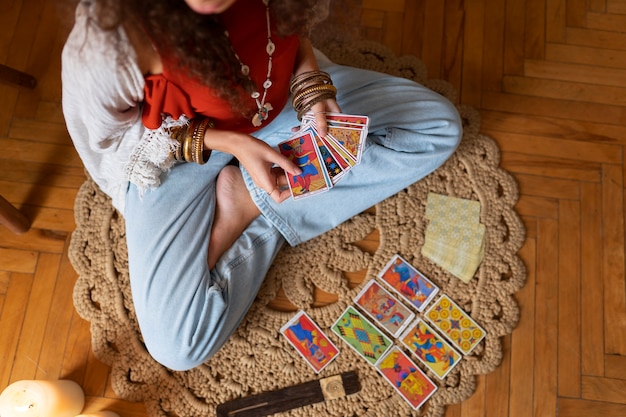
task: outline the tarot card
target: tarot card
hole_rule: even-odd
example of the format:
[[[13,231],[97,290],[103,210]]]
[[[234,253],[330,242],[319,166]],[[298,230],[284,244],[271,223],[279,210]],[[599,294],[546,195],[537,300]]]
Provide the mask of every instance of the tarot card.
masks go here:
[[[406,331],[400,338],[401,342],[426,366],[440,379],[444,379],[447,374],[461,361],[462,356],[452,347],[435,331],[427,324],[423,320],[418,318]]]
[[[336,160],[335,158],[322,139],[312,127],[308,127],[303,131],[309,133],[313,136],[326,172],[332,184],[336,184],[338,181],[346,172],[343,167],[347,165],[345,162],[343,164]]]
[[[331,328],[340,338],[372,365],[376,363],[392,345],[392,341],[363,315],[352,306],[348,306]]]
[[[425,213],[425,217],[430,220],[437,220],[444,223],[472,225],[477,225],[480,221],[480,216],[481,206],[479,201],[465,199],[438,194],[430,192],[427,198],[427,204]]]
[[[331,112],[327,112],[325,116],[328,123],[338,125],[344,125],[352,127],[356,127],[362,129],[367,129],[369,126],[369,117],[361,115],[354,115],[339,113]],[[315,116],[312,112],[308,112],[302,116],[302,125],[315,124]]]
[[[482,223],[472,227],[461,224],[457,225],[448,225],[431,220],[425,232],[424,241],[421,251],[423,255],[464,282],[469,283],[473,278],[484,257],[485,243],[484,239],[485,227]]]
[[[421,252],[424,256],[466,283],[470,282],[473,278],[484,257],[485,242],[484,238],[486,226],[480,223],[481,203],[477,201],[432,193],[428,194],[425,216],[430,220],[427,227]]]
[[[486,336],[486,332],[463,310],[449,297],[445,293],[426,311],[425,316],[432,325],[443,333],[450,341],[453,345],[466,355],[470,353],[480,342]]]
[[[351,115],[330,112],[325,114],[328,125],[328,135],[324,138],[327,142],[331,142],[335,148],[340,148],[346,154],[348,159],[353,161],[352,165],[360,162],[362,147],[368,133],[369,119],[367,116]],[[311,126],[317,130],[314,113],[306,113],[302,119],[302,126]]]
[[[374,322],[387,331],[395,338],[402,332],[414,317],[414,313],[388,291],[374,280],[372,280],[366,285],[354,299],[355,304],[363,310]]]
[[[362,146],[368,134],[369,124],[369,119],[367,116],[349,115],[338,113],[328,113],[326,116],[329,126],[329,130],[333,128],[345,129],[345,133],[336,134],[335,136],[349,152],[356,151],[357,160],[360,160],[360,153],[362,149]],[[338,136],[344,136],[348,136],[345,142]],[[359,139],[357,142],[355,131],[359,133]]]
[[[426,306],[435,296],[439,290],[437,286],[401,257],[399,255],[395,255],[379,274],[379,278],[394,289],[405,299],[420,312],[424,310]]]
[[[406,401],[410,404],[413,409],[417,409],[423,405],[437,390],[437,386],[428,377],[407,355],[395,346],[386,356],[382,358],[376,366],[377,369],[402,397]]]
[[[340,352],[332,342],[310,317],[304,311],[300,311],[279,330],[287,339],[301,356],[303,357],[316,373],[320,372],[336,358]]]
[[[334,126],[328,126],[328,136],[340,146],[347,151],[350,157],[354,159],[356,163],[360,162],[363,144],[362,131],[358,129]]]
[[[330,112],[326,114],[326,118],[329,123],[338,124],[343,124],[348,126],[352,125],[353,126],[361,128],[359,129],[367,130],[369,126],[369,117],[360,115],[353,115],[338,113]]]
[[[328,177],[325,169],[322,165],[320,156],[312,134],[299,132],[295,137],[280,143],[278,146],[280,153],[286,156],[302,169],[301,175],[294,175],[286,174],[291,192],[294,199],[310,196],[326,191],[332,187],[332,183]]]
[[[356,165],[356,160],[344,149],[330,137],[322,138],[320,137],[323,142],[326,146],[331,152],[337,161],[341,164],[345,171]]]

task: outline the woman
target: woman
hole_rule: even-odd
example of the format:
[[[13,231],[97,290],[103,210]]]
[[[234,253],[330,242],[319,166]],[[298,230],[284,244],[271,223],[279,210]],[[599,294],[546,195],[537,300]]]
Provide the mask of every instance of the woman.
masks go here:
[[[293,246],[321,234],[432,172],[454,152],[462,134],[459,118],[455,108],[442,97],[410,81],[378,73],[336,65],[312,48],[307,36],[321,9],[315,0],[82,0],[77,7],[75,24],[62,55],[63,107],[69,132],[89,174],[125,217],[133,303],[146,348],[157,361],[174,370],[190,369],[207,360],[226,342],[249,308],[270,265],[285,241]],[[290,198],[286,175],[299,175],[303,171],[276,150],[277,144],[289,138],[303,113],[312,113],[322,136],[327,128],[324,112],[343,112],[370,116],[371,124],[360,164],[351,169],[330,191],[299,201]]]

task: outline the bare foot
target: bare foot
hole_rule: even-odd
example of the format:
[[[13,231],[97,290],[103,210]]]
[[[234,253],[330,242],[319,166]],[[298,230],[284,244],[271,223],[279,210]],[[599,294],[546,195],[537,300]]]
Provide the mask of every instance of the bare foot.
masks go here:
[[[216,188],[216,206],[214,223],[211,232],[208,253],[208,265],[211,270],[223,253],[231,246],[247,227],[260,213],[253,201],[245,184],[239,168],[230,165],[223,168],[217,179]]]

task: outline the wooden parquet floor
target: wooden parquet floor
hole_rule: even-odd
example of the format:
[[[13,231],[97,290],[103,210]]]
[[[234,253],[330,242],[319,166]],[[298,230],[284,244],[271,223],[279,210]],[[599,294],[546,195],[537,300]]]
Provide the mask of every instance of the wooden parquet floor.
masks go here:
[[[527,226],[527,240],[520,253],[528,269],[527,285],[517,294],[522,316],[514,333],[503,340],[505,350],[500,368],[479,380],[475,394],[463,403],[447,408],[447,417],[609,417],[626,416],[626,303],[624,237],[624,146],[626,142],[626,1],[614,0],[335,0],[329,24],[346,39],[360,37],[382,42],[398,54],[415,54],[427,64],[430,77],[448,80],[459,90],[459,102],[476,107],[482,115],[482,131],[496,140],[502,151],[502,165],[519,181],[521,196],[517,208]],[[124,417],[146,417],[144,405],[118,400],[109,384],[107,367],[92,357],[88,324],[77,316],[72,305],[72,290],[76,275],[67,259],[67,247],[73,226],[73,200],[85,174],[65,130],[60,105],[60,53],[72,15],[55,0],[0,0],[0,63],[32,73],[40,81],[35,91],[0,84],[0,193],[33,219],[33,229],[20,237],[0,228],[0,389],[19,379],[71,378],[82,385],[88,397],[86,411],[112,409]]]

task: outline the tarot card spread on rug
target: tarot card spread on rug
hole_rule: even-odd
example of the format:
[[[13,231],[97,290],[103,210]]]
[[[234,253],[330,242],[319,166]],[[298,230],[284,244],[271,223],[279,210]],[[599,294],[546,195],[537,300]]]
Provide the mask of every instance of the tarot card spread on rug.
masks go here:
[[[348,306],[341,316],[332,326],[332,331],[338,335],[342,340],[368,362],[373,365],[380,359],[393,344],[392,340],[390,339],[366,318],[363,314],[359,312],[352,306]]]
[[[405,260],[398,255],[394,256],[379,274],[379,278],[391,287],[420,312],[424,310],[426,306],[435,296],[438,292],[439,288]]]
[[[394,337],[398,337],[415,316],[413,312],[389,292],[374,280],[372,280],[366,285],[354,299],[356,306],[363,310],[378,325],[389,332]]]
[[[426,366],[440,379],[444,379],[447,374],[461,361],[462,356],[453,348],[435,331],[421,319],[417,319],[400,338],[401,342],[405,346]]]
[[[377,369],[402,397],[406,401],[415,409],[423,405],[436,391],[437,387],[410,359],[406,354],[395,346],[376,366]]]
[[[426,318],[449,339],[451,343],[465,355],[469,354],[481,341],[485,337],[486,333],[471,317],[446,295],[444,294],[431,306],[425,314]]]
[[[287,339],[301,356],[303,357],[316,373],[320,372],[336,358],[340,353],[338,349],[319,327],[304,311],[300,311],[288,322],[279,330]]]

